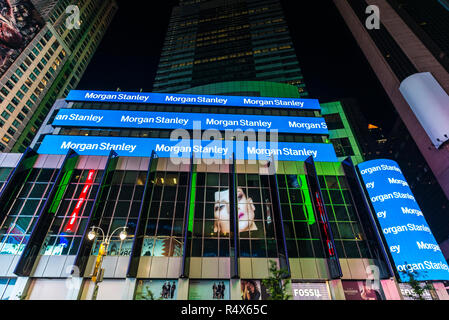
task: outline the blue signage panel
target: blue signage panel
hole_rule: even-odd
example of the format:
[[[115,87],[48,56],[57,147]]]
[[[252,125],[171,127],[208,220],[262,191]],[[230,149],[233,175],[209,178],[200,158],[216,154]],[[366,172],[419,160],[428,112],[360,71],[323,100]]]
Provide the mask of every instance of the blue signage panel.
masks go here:
[[[338,161],[332,144],[306,143],[277,143],[250,141],[218,140],[206,141],[185,139],[172,141],[168,139],[142,138],[112,137],[77,136],[66,136],[46,135],[38,150],[38,154],[65,154],[71,148],[81,155],[90,155],[107,156],[112,148],[121,156],[149,157],[154,149],[159,157],[188,158],[194,153],[195,158],[210,159],[230,159],[234,153],[237,160],[269,160],[274,156],[281,161],[303,161],[312,155],[317,162],[334,162]]]
[[[328,134],[327,125],[323,118],[305,117],[294,117],[242,115],[216,114],[184,113],[150,112],[140,111],[102,110],[75,109],[61,109],[58,113],[53,122],[54,126],[100,127],[121,128],[132,128],[185,129],[189,130],[196,129],[200,129],[233,130],[240,129],[245,131],[249,129],[257,130],[277,130],[281,132],[318,134]]]
[[[94,102],[119,103],[166,104],[189,105],[229,106],[244,107],[258,107],[300,109],[305,109],[320,110],[321,108],[317,99],[276,98],[262,97],[223,96],[207,95],[176,94],[164,93],[123,92],[107,91],[91,91],[71,90],[65,101]]]
[[[358,165],[364,184],[369,196],[386,241],[388,245],[399,275],[403,281],[409,281],[407,271],[412,272],[416,271],[415,278],[420,281],[433,280],[449,280],[449,268],[433,235],[397,163],[391,160],[381,160],[369,161]]]

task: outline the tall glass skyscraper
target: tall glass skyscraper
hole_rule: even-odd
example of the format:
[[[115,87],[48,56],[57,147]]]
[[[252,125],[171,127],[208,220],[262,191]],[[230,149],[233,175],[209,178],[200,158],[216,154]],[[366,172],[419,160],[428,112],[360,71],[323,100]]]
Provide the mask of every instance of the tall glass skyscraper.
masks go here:
[[[205,1],[189,1],[185,0],[173,9],[153,89],[154,92],[175,92],[210,83],[230,81],[250,80],[280,82],[296,86],[302,97],[306,97],[307,93],[285,18],[279,0],[239,0],[225,1],[221,0]]]
[[[77,2],[79,18],[74,11],[66,10],[72,3],[67,0],[59,1],[43,0],[0,1],[3,19],[13,22],[10,29],[4,30],[0,54],[0,152],[23,152],[30,144],[46,116],[56,99],[67,95],[70,90],[76,87],[115,13],[117,9],[115,1],[86,0]]]

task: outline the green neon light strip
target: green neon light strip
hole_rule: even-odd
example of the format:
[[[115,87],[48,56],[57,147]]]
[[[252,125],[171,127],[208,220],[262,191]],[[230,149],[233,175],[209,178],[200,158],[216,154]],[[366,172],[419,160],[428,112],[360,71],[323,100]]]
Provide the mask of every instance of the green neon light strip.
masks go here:
[[[316,223],[316,221],[315,216],[313,210],[312,202],[310,196],[310,194],[307,182],[305,175],[300,175],[298,176],[301,181],[302,190],[305,192],[303,192],[305,199],[305,213],[308,225],[312,225]]]
[[[73,172],[73,170],[70,170],[65,173],[59,186],[54,199],[49,210],[49,213],[56,213],[56,211],[62,199],[66,189],[67,189],[69,182]]]
[[[189,219],[188,230],[189,232],[193,232],[194,214],[195,203],[196,191],[196,183],[197,179],[196,166],[194,165],[193,169],[191,187],[191,191],[189,209]]]
[[[64,175],[59,184],[58,189],[50,207],[51,208],[47,211],[50,213],[56,213],[57,208],[58,208],[71,179],[73,172],[78,160],[78,157],[71,157],[67,162],[64,169],[67,170],[64,174]]]

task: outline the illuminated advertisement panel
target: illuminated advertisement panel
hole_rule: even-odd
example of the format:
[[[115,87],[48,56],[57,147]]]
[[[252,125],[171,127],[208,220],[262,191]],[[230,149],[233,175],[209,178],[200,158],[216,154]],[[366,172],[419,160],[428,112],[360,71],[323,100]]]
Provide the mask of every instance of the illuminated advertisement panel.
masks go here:
[[[7,71],[10,66],[45,24],[42,18],[29,0],[17,0],[13,1],[9,0],[0,0],[0,77]]]
[[[141,92],[91,91],[71,90],[65,101],[82,102],[124,103],[157,104],[196,105],[221,106],[250,107],[263,108],[267,107],[272,108],[303,109],[320,110],[321,108],[317,99],[278,98],[260,97],[226,96],[204,95],[179,94],[163,93],[147,93]]]
[[[406,283],[398,283],[399,287],[404,300],[420,300],[420,298],[416,293],[416,292],[410,284]],[[424,300],[433,300],[431,292],[427,289],[423,290],[421,298]],[[425,284],[426,283],[421,283],[419,284],[421,288],[424,288]]]
[[[420,281],[433,280],[449,280],[449,268],[416,200],[397,163],[392,160],[382,160],[369,161],[358,165],[361,176],[375,213],[401,280],[405,282],[409,280],[407,272],[415,272],[415,279]]]
[[[328,287],[326,283],[297,283],[293,282],[291,284],[293,295],[293,300],[331,300],[329,293]]]
[[[229,286],[230,288],[229,280],[221,280],[190,280],[189,287],[188,300],[229,300]]]
[[[377,290],[370,287],[372,286],[367,286],[366,281],[342,281],[343,290],[345,295],[346,300],[352,301],[357,300],[384,300],[384,296],[381,289]]]
[[[74,150],[80,155],[87,155],[108,156],[110,150],[115,150],[119,156],[149,157],[154,149],[159,157],[174,158],[191,158],[193,152],[196,159],[230,159],[234,153],[237,160],[270,160],[275,155],[279,161],[303,161],[311,156],[318,162],[336,162],[337,158],[332,144],[316,143],[275,143],[255,141],[241,141],[225,140],[204,141],[187,139],[173,141],[169,139],[112,137],[80,136],[66,136],[46,135],[38,150],[38,154],[66,154],[70,148]]]
[[[138,280],[137,285],[135,296],[134,300],[177,300],[177,289],[178,279],[172,279],[156,280],[152,279],[150,280]]]
[[[261,280],[255,280],[251,279],[249,280],[241,280],[241,294],[242,300],[247,301],[267,300],[269,299],[269,295],[267,291],[267,289],[264,285]]]
[[[280,132],[299,133],[318,134],[328,134],[327,125],[323,118],[307,117],[291,117],[273,116],[216,114],[182,113],[148,112],[143,111],[97,110],[75,109],[60,109],[52,124],[54,126],[86,127],[129,128],[133,128],[184,129],[188,130],[199,129],[234,130],[238,129],[245,130],[251,129],[256,130],[277,130]]]

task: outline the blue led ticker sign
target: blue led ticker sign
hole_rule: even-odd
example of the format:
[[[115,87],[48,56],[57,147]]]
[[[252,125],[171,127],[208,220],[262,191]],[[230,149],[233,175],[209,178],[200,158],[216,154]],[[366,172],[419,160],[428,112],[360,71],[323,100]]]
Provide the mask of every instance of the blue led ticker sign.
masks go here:
[[[247,130],[251,129],[256,131],[263,130],[276,130],[280,132],[316,134],[328,134],[327,125],[323,118],[309,117],[293,117],[246,115],[216,114],[188,113],[178,113],[135,111],[107,110],[71,109],[60,109],[52,124],[54,126],[87,127],[110,128],[134,128],[143,129],[147,128],[168,129],[184,129],[188,130],[199,129],[205,130],[210,129],[223,130]]]
[[[362,180],[376,214],[378,221],[399,275],[402,281],[409,281],[407,271],[416,272],[415,279],[420,281],[435,280],[449,280],[449,268],[441,251],[405,178],[396,162],[382,159],[365,162],[358,165]]]
[[[216,106],[251,107],[262,108],[262,107],[275,108],[303,109],[320,110],[321,108],[317,99],[278,98],[259,97],[226,96],[204,95],[181,94],[159,93],[128,92],[100,91],[93,91],[71,90],[65,101],[80,102],[126,103],[155,104],[197,105]]]
[[[338,161],[332,144],[316,143],[275,143],[255,141],[217,140],[210,141],[206,140],[194,140],[186,139],[174,141],[170,139],[142,138],[112,137],[82,136],[68,136],[46,135],[38,150],[38,154],[53,154],[64,155],[71,148],[81,155],[108,156],[110,150],[115,150],[119,156],[140,157],[150,157],[153,150],[162,158],[191,158],[192,154],[198,159],[230,159],[234,152],[236,160],[271,160],[273,156],[282,161],[303,161],[311,156],[318,162],[334,162]]]

